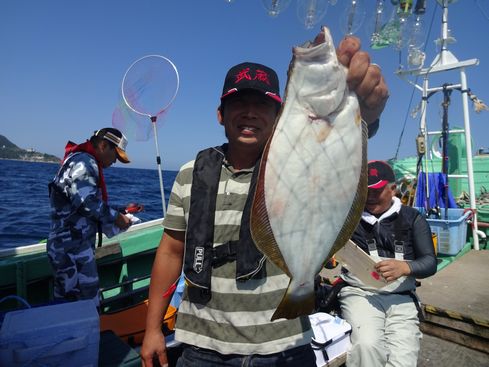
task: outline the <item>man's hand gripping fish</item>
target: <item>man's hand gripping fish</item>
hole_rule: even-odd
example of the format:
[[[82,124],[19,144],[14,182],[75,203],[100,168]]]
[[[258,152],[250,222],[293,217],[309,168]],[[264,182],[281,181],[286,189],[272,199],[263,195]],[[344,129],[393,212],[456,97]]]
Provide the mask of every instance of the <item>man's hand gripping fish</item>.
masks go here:
[[[348,241],[360,219],[367,195],[367,126],[361,119],[357,96],[346,86],[346,68],[338,62],[334,45],[328,29],[324,27],[313,43],[293,48],[293,56],[289,69],[285,103],[277,119],[273,133],[263,153],[251,217],[251,231],[253,239],[257,246],[267,257],[290,277],[288,289],[271,319],[292,318],[311,313],[315,307],[314,280],[325,260],[331,256]]]

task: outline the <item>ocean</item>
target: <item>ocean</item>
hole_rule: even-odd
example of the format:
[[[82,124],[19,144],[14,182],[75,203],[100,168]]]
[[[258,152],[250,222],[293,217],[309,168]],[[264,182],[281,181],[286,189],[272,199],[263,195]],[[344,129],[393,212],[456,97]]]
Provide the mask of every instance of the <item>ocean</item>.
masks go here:
[[[37,243],[48,236],[50,224],[49,214],[50,210],[48,192],[48,184],[59,168],[59,164],[4,160],[0,160],[0,248],[10,248]],[[119,164],[104,170],[104,174],[108,192],[109,204],[115,206],[124,206],[133,202],[144,205],[144,211],[135,215],[144,221],[161,218],[163,214],[158,173],[157,169],[139,169],[118,167]],[[163,171],[163,178],[165,198],[167,204],[177,171]]]

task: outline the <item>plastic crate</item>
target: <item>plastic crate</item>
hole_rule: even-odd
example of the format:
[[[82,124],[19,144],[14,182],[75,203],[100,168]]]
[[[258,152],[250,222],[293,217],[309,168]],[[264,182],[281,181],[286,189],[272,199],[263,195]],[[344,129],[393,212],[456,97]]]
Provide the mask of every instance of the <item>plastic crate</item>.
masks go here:
[[[457,255],[466,243],[467,229],[467,220],[471,214],[470,210],[464,213],[464,209],[452,208],[448,208],[448,218],[444,220],[445,210],[442,207],[441,212],[442,219],[436,219],[428,218],[427,220],[433,233],[436,233],[437,237],[437,245],[438,253],[442,255]],[[425,213],[423,208],[417,208],[421,213]]]
[[[94,303],[90,300],[86,300],[20,310],[7,313],[0,331],[0,366],[33,366],[97,366],[100,334],[99,329],[99,316]]]

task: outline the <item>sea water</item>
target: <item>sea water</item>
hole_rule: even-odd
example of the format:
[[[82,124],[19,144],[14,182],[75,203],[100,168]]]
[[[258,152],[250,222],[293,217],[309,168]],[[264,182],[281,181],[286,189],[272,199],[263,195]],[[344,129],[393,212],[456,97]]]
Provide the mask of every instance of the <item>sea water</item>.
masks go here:
[[[4,160],[0,160],[0,248],[10,248],[37,243],[47,238],[50,225],[50,209],[47,185],[54,176],[59,168],[59,164]],[[154,169],[145,169],[125,168],[116,166],[103,170],[108,192],[109,204],[115,206],[125,206],[130,203],[134,202],[144,205],[144,211],[136,214],[142,221],[146,221],[163,217],[158,171]],[[163,171],[163,178],[165,199],[167,203],[177,171]]]

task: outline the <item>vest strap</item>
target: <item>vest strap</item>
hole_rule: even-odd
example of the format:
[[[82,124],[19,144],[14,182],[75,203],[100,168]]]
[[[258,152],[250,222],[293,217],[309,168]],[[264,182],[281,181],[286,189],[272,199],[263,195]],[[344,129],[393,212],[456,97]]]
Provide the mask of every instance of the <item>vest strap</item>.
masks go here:
[[[400,241],[396,240],[394,242],[395,255],[395,259],[398,260],[404,260],[404,241]]]
[[[406,237],[405,230],[402,226],[402,216],[400,211],[396,217],[393,222],[393,226],[394,234],[393,232],[394,255],[396,260],[404,260],[404,250]],[[376,223],[377,224],[373,225],[371,231],[366,231],[365,235],[368,248],[369,255],[375,258],[380,259],[377,246],[377,241],[375,237],[375,232],[379,229],[375,228],[380,224]]]
[[[215,268],[223,265],[228,262],[235,260],[237,252],[238,241],[231,241],[226,243],[225,243],[216,247],[212,249],[212,267]]]

